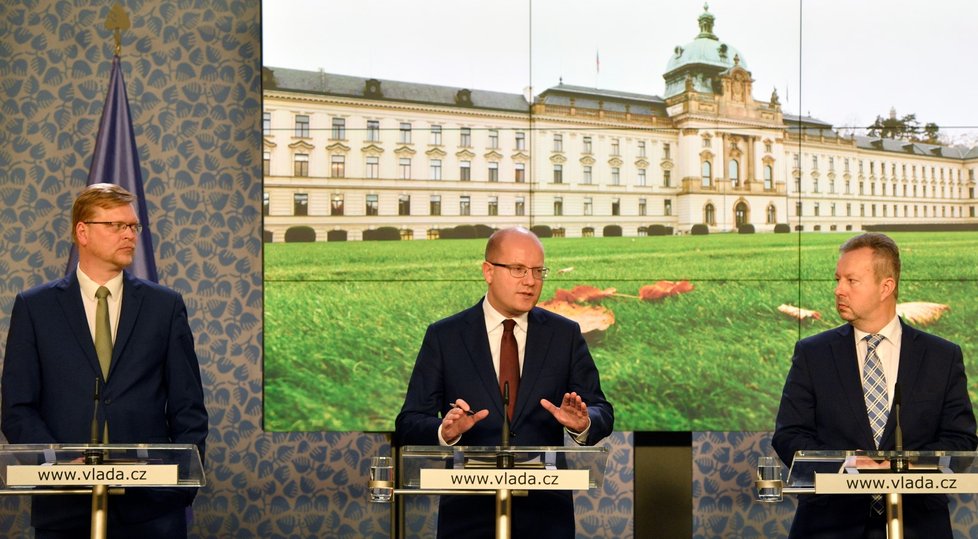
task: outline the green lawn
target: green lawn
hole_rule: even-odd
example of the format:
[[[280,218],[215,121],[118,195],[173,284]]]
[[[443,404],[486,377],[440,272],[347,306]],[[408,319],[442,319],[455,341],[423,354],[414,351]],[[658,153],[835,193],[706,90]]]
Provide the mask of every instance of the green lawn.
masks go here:
[[[542,299],[551,297],[555,289],[585,284],[635,295],[641,285],[661,280],[690,280],[695,291],[654,303],[623,297],[608,298],[601,304],[615,312],[616,323],[590,348],[602,376],[603,388],[616,409],[616,430],[771,430],[795,340],[838,325],[832,294],[837,249],[847,234],[728,234],[711,236],[555,239],[545,240],[548,267],[573,270],[553,277],[545,283]],[[485,240],[441,240],[437,241],[265,244],[265,429],[275,431],[391,431],[426,325],[476,303],[486,291],[479,268]],[[904,264],[900,301],[926,301],[949,304],[951,310],[926,329],[962,344],[971,379],[972,397],[978,396],[975,328],[978,316],[978,233],[893,233],[901,247]],[[783,302],[821,311],[824,320],[798,323],[775,310]]]

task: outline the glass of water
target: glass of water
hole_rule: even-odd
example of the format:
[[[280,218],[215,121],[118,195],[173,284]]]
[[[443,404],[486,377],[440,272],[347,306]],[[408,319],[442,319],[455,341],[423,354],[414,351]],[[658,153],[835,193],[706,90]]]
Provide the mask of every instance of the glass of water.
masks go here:
[[[758,499],[763,502],[782,502],[781,467],[779,461],[774,457],[769,457],[763,456],[758,458],[757,473]]]
[[[370,474],[368,486],[370,501],[376,503],[387,503],[391,501],[393,493],[394,481],[393,474],[392,457],[372,457],[370,463]]]

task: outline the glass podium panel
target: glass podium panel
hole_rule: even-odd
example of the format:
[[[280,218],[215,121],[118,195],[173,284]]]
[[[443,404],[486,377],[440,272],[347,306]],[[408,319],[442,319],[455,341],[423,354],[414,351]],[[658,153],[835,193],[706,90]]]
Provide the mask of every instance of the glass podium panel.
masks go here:
[[[547,447],[516,447],[504,448],[493,446],[404,446],[401,451],[400,458],[401,464],[398,476],[402,488],[413,489],[424,488],[422,484],[422,470],[468,470],[472,471],[510,469],[529,471],[541,471],[541,476],[546,476],[546,471],[587,471],[586,489],[597,488],[602,486],[608,454],[607,448],[590,446],[570,447],[557,446]],[[512,467],[499,465],[507,460],[511,460]],[[515,488],[526,488],[525,484]],[[496,486],[487,485],[490,489]]]
[[[203,487],[206,480],[197,446],[190,444],[17,444],[13,445],[0,445],[0,492],[29,494],[33,491],[57,487],[105,485],[111,487]]]

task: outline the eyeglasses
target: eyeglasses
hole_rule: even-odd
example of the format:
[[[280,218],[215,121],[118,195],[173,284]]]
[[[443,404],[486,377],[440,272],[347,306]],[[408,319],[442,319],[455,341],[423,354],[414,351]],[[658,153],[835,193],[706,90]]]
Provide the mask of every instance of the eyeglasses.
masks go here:
[[[529,268],[522,265],[504,264],[487,261],[491,265],[508,269],[512,277],[519,279],[524,278],[528,272],[532,272],[532,275],[535,280],[543,280],[547,278],[550,270],[546,267],[539,267]]]
[[[85,224],[98,224],[110,226],[113,232],[122,234],[126,229],[130,230],[135,234],[139,234],[142,229],[142,225],[138,223],[130,223],[110,221],[84,221]]]

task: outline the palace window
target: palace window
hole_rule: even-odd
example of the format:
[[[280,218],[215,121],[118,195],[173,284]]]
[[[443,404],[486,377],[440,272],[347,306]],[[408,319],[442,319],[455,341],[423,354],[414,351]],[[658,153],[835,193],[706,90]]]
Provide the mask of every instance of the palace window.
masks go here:
[[[295,115],[295,137],[308,138],[310,135],[310,121],[308,115]]]
[[[308,216],[308,194],[304,193],[295,193],[293,197],[294,201],[293,211],[293,215],[298,216]]]
[[[345,178],[345,155],[331,155],[331,178]]]
[[[379,157],[373,156],[368,156],[365,163],[366,173],[366,177],[369,179],[375,179],[379,177]]]
[[[331,139],[336,139],[341,140],[345,139],[345,127],[346,123],[345,118],[333,117],[332,122]]]
[[[309,169],[308,171],[309,162],[307,154],[295,154],[294,159],[294,177],[308,177]]]

